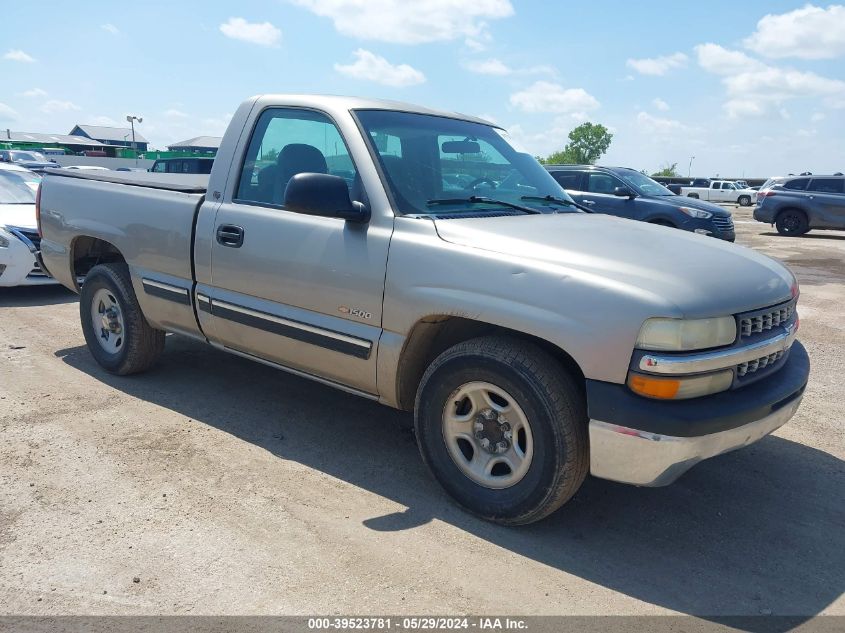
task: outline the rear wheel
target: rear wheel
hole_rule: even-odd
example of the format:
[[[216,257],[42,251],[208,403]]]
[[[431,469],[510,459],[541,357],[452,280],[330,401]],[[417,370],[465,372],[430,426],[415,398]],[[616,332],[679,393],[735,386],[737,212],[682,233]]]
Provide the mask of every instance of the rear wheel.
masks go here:
[[[82,328],[89,350],[99,364],[110,373],[124,375],[141,372],[153,365],[163,351],[165,340],[165,332],[151,327],[140,310],[130,279],[128,267],[121,263],[96,265],[87,273],[80,295],[80,313]]]
[[[417,394],[415,413],[415,428],[422,458],[436,479],[462,507],[488,520],[510,525],[527,524],[546,517],[573,496],[587,475],[589,465],[586,408],[583,390],[555,359],[530,343],[507,337],[484,337],[458,344],[440,355],[425,372]]]
[[[743,207],[746,207],[751,205],[751,200],[750,196],[746,195],[743,195],[738,198],[738,204]]]
[[[777,217],[775,223],[776,229],[781,235],[790,236],[799,236],[809,232],[809,226],[806,214],[802,211],[797,209],[787,209],[780,212]]]

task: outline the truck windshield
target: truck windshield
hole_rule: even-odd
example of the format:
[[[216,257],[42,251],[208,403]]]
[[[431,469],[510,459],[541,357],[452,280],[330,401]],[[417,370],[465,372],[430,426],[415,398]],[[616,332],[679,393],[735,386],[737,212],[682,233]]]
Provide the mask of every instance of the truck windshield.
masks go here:
[[[0,204],[35,204],[35,191],[26,178],[12,171],[0,170]]]
[[[514,148],[503,130],[481,123],[430,115],[395,111],[373,110],[359,110],[354,112],[364,130],[366,138],[381,167],[387,186],[401,214],[477,213],[489,209],[509,209],[529,207],[548,212],[579,212],[576,207],[566,205],[573,200],[533,157]]]
[[[640,172],[632,170],[626,170],[618,175],[640,195],[653,196],[671,196],[675,194],[667,188]]]

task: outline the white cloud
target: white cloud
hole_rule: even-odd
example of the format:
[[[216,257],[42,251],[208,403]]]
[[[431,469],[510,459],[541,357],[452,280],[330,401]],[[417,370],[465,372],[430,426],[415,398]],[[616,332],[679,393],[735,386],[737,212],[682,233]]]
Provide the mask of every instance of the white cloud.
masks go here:
[[[184,119],[188,117],[188,114],[177,109],[172,108],[164,112],[164,116],[171,119]]]
[[[727,49],[714,43],[706,43],[695,47],[698,62],[701,67],[708,72],[721,75],[732,75],[747,72],[753,72],[765,68],[765,65],[742,52]]]
[[[344,35],[364,40],[374,40],[402,44],[415,44],[464,38],[466,45],[474,50],[483,50],[489,38],[486,20],[505,18],[513,15],[514,11],[509,0],[474,0],[470,3],[463,0],[368,0],[292,0],[297,4],[320,16],[331,19],[336,30]]]
[[[38,88],[32,88],[34,89],[27,90],[21,93],[18,93],[18,96],[26,97],[30,98],[37,97],[44,97],[48,94],[45,90]]]
[[[100,116],[88,117],[86,119],[87,123],[91,125],[105,126],[110,127],[120,127],[122,123],[119,123],[110,117],[102,115],[98,115]]]
[[[677,52],[670,55],[652,58],[632,59],[627,60],[626,65],[631,68],[642,74],[648,75],[661,76],[673,69],[680,68],[686,66],[689,57],[683,53]]]
[[[74,111],[78,111],[82,109],[71,101],[55,100],[49,100],[40,107],[41,112],[51,114],[61,112]]]
[[[14,61],[29,63],[37,61],[32,57],[23,51],[18,49],[11,49],[4,54],[3,58],[7,60]]]
[[[653,100],[652,102],[656,109],[660,111],[669,111],[670,107],[667,102],[662,99],[658,97]]]
[[[820,112],[815,112],[811,117],[811,121],[814,122],[818,122],[823,120],[827,117],[824,113]]]
[[[809,4],[804,7],[784,14],[768,14],[758,21],[756,31],[742,42],[747,48],[763,56],[773,58],[796,57],[804,59],[829,59],[845,54],[845,5],[831,5],[826,9]]]
[[[16,121],[18,118],[18,113],[12,108],[4,103],[0,102],[0,121]]]
[[[544,74],[555,75],[557,72],[554,67],[547,65],[538,65],[525,68],[513,68],[495,57],[483,60],[469,60],[462,62],[462,66],[471,72],[479,74],[499,76],[505,76],[515,74]]]
[[[597,109],[600,105],[597,99],[582,88],[574,88],[564,89],[561,85],[546,81],[538,81],[525,89],[510,95],[510,104],[526,112],[535,113],[542,112],[563,114],[582,113]]]
[[[107,24],[102,24],[100,28],[105,31],[115,36],[119,35],[121,33],[119,29],[114,25],[110,23],[105,23]]]
[[[749,56],[742,52],[727,49],[715,44],[709,43],[695,47],[699,65],[706,71],[723,76],[722,82],[725,87],[728,100],[722,105],[729,118],[740,118],[750,116],[761,116],[775,109],[784,119],[782,103],[791,99],[806,98],[820,99],[829,107],[845,107],[845,81],[823,77],[812,72],[771,66]]]
[[[426,81],[425,75],[418,70],[406,64],[393,65],[384,58],[364,49],[358,49],[353,53],[355,61],[347,65],[336,63],[333,69],[342,74],[357,79],[372,81],[388,86],[401,87],[420,84]]]
[[[641,110],[636,117],[637,125],[640,130],[650,134],[659,135],[667,135],[687,134],[699,131],[697,128],[691,127],[684,124],[677,120],[653,116]]]
[[[228,21],[219,26],[220,31],[227,37],[238,40],[244,41],[263,46],[272,47],[277,47],[281,39],[281,31],[270,22],[254,23],[247,22],[244,18],[236,17],[230,17]]]
[[[514,70],[498,59],[492,58],[485,60],[472,60],[464,62],[462,65],[468,70],[475,73],[489,75],[497,75],[501,76],[508,75],[514,72]]]

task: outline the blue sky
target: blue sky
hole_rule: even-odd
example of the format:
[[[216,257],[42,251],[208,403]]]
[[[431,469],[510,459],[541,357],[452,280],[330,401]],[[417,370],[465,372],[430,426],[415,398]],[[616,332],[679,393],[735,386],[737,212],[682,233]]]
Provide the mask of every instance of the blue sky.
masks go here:
[[[385,97],[483,116],[503,125],[529,152],[545,155],[564,146],[569,130],[583,120],[603,123],[614,131],[614,141],[603,162],[653,171],[672,162],[685,174],[693,155],[692,172],[699,175],[764,176],[808,170],[818,173],[845,171],[845,6],[771,0],[734,2],[557,2],[502,0],[242,0],[235,4],[194,0],[123,3],[92,0],[54,3],[14,2],[3,8],[4,29],[0,41],[0,129],[67,133],[75,123],[123,124],[127,112],[145,117],[139,129],[156,147],[201,134],[221,135],[231,113],[244,98],[257,93],[310,92]]]

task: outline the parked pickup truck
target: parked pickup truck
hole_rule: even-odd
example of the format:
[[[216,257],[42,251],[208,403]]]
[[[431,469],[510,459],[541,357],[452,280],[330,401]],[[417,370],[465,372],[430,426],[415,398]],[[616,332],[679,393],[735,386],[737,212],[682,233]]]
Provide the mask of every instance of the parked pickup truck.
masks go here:
[[[738,188],[732,181],[712,180],[708,187],[699,187],[693,186],[680,188],[680,195],[712,202],[735,203],[741,206],[750,206],[756,199],[756,191],[749,188]]]
[[[90,352],[104,369],[120,375],[147,370],[161,356],[167,331],[185,335],[219,348],[413,413],[420,454],[433,475],[460,505],[485,518],[509,525],[541,520],[572,497],[588,475],[644,486],[669,484],[698,461],[759,441],[791,418],[800,404],[809,371],[808,355],[796,339],[798,286],[784,265],[746,248],[667,228],[581,211],[536,159],[515,149],[504,130],[480,119],[403,104],[361,98],[269,95],[246,100],[233,116],[209,176],[49,171],[39,192],[42,261],[59,282],[79,292],[82,329]]]

